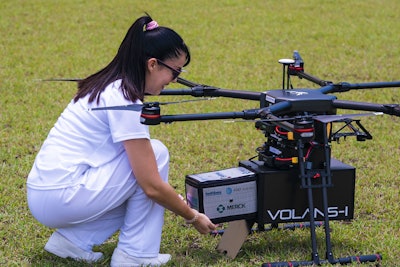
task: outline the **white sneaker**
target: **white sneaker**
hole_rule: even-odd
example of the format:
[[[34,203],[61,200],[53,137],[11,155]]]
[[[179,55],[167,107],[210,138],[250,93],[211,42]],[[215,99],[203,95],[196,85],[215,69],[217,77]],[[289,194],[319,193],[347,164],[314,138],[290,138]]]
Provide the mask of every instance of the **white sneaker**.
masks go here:
[[[49,239],[47,243],[44,248],[45,250],[62,258],[71,258],[75,260],[88,262],[89,263],[95,262],[99,260],[103,257],[103,253],[99,252],[86,251],[80,248],[75,245],[70,241],[57,232],[54,232]]]
[[[123,251],[118,248],[115,248],[115,249],[112,256],[111,263],[110,267],[129,267],[150,266],[160,266],[165,264],[171,259],[171,255],[169,254],[158,254],[158,257],[149,258],[137,257],[136,257],[129,255]]]

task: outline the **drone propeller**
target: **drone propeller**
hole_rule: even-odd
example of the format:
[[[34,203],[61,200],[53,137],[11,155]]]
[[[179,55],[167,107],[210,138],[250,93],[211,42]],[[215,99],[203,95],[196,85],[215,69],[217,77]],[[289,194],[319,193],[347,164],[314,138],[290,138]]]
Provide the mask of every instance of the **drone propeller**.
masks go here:
[[[187,80],[180,77],[178,77],[177,80],[177,82],[183,85],[190,87],[202,86],[203,85]]]
[[[83,79],[77,78],[51,78],[49,79],[42,79],[39,81],[60,81],[65,82],[63,81],[72,82],[78,82],[82,80]]]
[[[234,120],[224,121],[224,123],[233,123],[250,122],[276,122],[289,121],[293,121],[297,119],[297,115],[296,117],[285,118],[275,117],[277,118],[261,119],[252,119],[238,120]]]
[[[52,81],[69,82],[78,82],[82,80],[81,78],[51,78],[47,79],[39,79],[39,81],[45,81],[43,82]],[[200,86],[204,86],[204,85],[192,82],[192,81],[187,80],[180,77],[178,77],[177,80],[177,82],[183,85],[190,87]]]
[[[111,106],[105,107],[89,108],[88,111],[103,110],[124,110],[137,111],[141,111],[144,105],[146,104],[131,104],[129,105]]]
[[[142,104],[132,104],[128,105],[112,106],[105,107],[89,108],[88,111],[103,110],[120,110],[137,111],[141,111],[143,107],[151,108],[152,107],[157,107],[161,105],[177,104],[191,102],[203,101],[208,100],[212,100],[216,98],[201,98],[203,99],[185,100],[180,101],[160,102],[146,102]]]
[[[253,122],[251,123],[258,122],[288,122],[292,121],[301,120],[307,118],[319,121],[323,123],[327,123],[331,122],[344,120],[349,119],[356,117],[375,116],[385,114],[382,112],[373,112],[369,113],[355,114],[323,115],[308,115],[288,117],[278,117],[274,115],[270,114],[267,115],[266,118],[256,119],[254,119],[254,117],[250,119],[236,120],[228,120],[222,121],[225,123],[230,123]],[[256,109],[254,112],[257,113]]]
[[[323,123],[327,123],[337,121],[348,119],[350,119],[356,117],[373,116],[382,115],[385,113],[381,112],[374,112],[370,113],[354,114],[348,114],[340,115],[342,114],[334,115],[322,115],[314,116],[313,119],[317,120]]]

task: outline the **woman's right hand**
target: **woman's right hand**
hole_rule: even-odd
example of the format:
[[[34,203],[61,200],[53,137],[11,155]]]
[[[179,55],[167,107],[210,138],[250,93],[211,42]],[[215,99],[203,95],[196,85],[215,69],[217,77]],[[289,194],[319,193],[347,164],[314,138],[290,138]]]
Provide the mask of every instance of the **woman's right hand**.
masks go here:
[[[202,213],[198,213],[198,217],[197,220],[192,223],[192,224],[199,233],[203,234],[207,234],[216,229],[216,225],[212,223],[210,219],[204,214]]]

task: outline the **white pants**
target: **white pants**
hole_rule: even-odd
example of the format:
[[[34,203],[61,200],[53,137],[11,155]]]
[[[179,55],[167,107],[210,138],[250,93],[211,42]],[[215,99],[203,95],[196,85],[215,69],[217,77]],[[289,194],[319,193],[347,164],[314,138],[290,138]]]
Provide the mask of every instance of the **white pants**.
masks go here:
[[[49,227],[56,228],[59,233],[84,250],[92,250],[93,245],[100,245],[119,229],[120,231],[118,247],[130,255],[138,257],[154,257],[158,255],[160,246],[164,214],[164,208],[147,197],[137,183],[126,155],[122,153],[118,158],[104,166],[90,169],[83,174],[82,182],[77,186],[54,190],[40,190],[28,188],[27,194],[29,207],[34,217],[40,222]],[[169,158],[168,150],[160,141],[152,139],[151,143],[155,154],[160,175],[164,181],[168,182]]]

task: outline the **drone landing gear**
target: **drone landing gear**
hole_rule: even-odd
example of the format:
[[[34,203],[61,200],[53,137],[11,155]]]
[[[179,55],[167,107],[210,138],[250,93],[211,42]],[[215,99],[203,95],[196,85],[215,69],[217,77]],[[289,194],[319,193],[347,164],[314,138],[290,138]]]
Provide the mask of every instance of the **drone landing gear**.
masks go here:
[[[353,263],[362,263],[380,261],[382,257],[378,254],[374,255],[371,255],[355,256],[340,258],[333,261],[325,260],[319,260],[317,264],[315,261],[294,261],[284,262],[266,263],[262,264],[262,267],[293,267],[308,266],[312,266],[324,264],[339,264],[343,265]]]
[[[248,235],[257,232],[261,232],[270,231],[275,229],[286,230],[290,230],[301,229],[310,227],[310,223],[294,223],[281,226],[278,226],[278,224],[271,224],[271,226],[266,229],[264,225],[260,225],[256,228],[251,228],[255,222],[254,220],[247,220],[246,219],[229,222],[228,227],[224,230],[213,231],[210,235],[217,236],[222,236],[218,245],[217,248],[218,251],[233,259],[237,256],[242,245],[245,241]],[[324,224],[321,222],[316,222],[314,227],[319,227]]]
[[[311,257],[311,261],[300,261],[278,262],[266,263],[262,264],[262,267],[279,267],[312,266],[324,264],[348,264],[354,262],[362,263],[363,262],[373,262],[382,260],[382,256],[378,254],[370,255],[353,256],[340,258],[335,259],[333,255],[331,241],[329,221],[328,202],[328,188],[333,186],[331,177],[332,177],[330,164],[331,158],[330,147],[327,134],[327,128],[326,124],[323,124],[324,142],[324,155],[325,161],[323,169],[314,169],[304,160],[299,160],[299,177],[301,181],[301,187],[307,191],[309,212],[309,223],[311,239],[312,252]],[[326,259],[321,260],[317,249],[316,230],[314,209],[313,189],[320,189],[322,193],[325,235]],[[303,151],[304,147],[303,141],[301,138],[297,141],[298,153],[298,159],[304,159]],[[321,183],[312,183],[314,179],[319,179]]]

